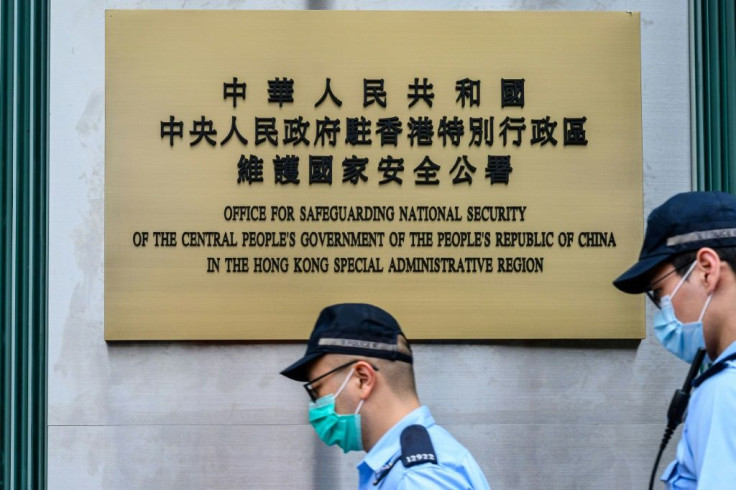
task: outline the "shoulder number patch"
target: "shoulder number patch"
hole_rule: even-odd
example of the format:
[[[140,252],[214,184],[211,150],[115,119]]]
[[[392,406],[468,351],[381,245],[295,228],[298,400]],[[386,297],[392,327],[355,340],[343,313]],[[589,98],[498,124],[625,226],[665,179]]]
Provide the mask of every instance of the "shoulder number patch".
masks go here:
[[[438,462],[428,431],[424,426],[416,424],[406,427],[402,432],[400,440],[401,448],[401,459],[404,466],[409,467],[420,464],[429,463],[437,464]]]

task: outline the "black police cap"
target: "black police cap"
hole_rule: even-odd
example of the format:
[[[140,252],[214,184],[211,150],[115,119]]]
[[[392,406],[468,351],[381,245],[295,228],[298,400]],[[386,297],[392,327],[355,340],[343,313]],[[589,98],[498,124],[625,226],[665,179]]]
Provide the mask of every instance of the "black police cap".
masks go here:
[[[307,381],[307,369],[310,363],[325,354],[341,354],[397,360],[412,364],[412,355],[399,352],[399,338],[403,333],[397,321],[388,313],[382,309],[369,304],[346,303],[329,306],[323,309],[318,318],[307,345],[305,355],[282,371],[281,374],[291,379],[299,381]]]
[[[658,266],[677,254],[694,251],[703,247],[718,248],[736,246],[736,196],[723,192],[686,192],[675,195],[651,212],[648,218],[644,240],[638,262],[616,279],[613,283],[621,291],[634,294],[644,292],[648,286],[651,272]]]

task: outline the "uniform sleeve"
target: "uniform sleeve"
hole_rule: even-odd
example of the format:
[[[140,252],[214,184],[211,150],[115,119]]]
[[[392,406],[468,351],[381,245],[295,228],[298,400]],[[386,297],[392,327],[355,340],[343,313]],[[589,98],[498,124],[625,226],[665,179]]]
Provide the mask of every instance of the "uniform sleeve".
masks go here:
[[[665,470],[660,479],[666,486],[667,490],[697,490],[697,480],[694,474],[689,471],[688,467],[681,462],[682,458],[681,453],[687,450],[687,448],[683,438],[678,445],[678,459],[671,462]]]
[[[491,490],[483,474],[477,468],[477,475],[473,470],[477,465],[469,465],[460,467],[455,469],[433,464],[424,464],[412,468],[406,472],[398,483],[396,489],[401,490],[447,490],[451,489],[456,490],[464,489],[473,490]]]
[[[461,475],[436,465],[430,464],[418,466],[406,472],[398,483],[397,490],[433,490],[466,489],[471,490],[472,488],[465,479]]]
[[[719,382],[710,387],[708,395],[711,406],[710,420],[703,420],[693,435],[695,444],[694,453],[695,464],[698,471],[697,482],[699,490],[734,488],[736,478],[736,369],[728,369],[719,376]]]

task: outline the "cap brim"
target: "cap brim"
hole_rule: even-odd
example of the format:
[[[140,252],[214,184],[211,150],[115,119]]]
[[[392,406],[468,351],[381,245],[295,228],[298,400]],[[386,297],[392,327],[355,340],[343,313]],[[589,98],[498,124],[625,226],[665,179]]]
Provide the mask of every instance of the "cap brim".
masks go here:
[[[649,276],[653,269],[668,259],[672,254],[662,254],[648,257],[640,260],[615,280],[613,281],[613,285],[620,290],[626,293],[633,294],[637,294],[642,293],[646,290],[649,283]]]
[[[323,352],[314,352],[304,356],[280,372],[280,374],[296,381],[305,382],[309,380],[307,372],[307,368],[311,363],[324,354]]]

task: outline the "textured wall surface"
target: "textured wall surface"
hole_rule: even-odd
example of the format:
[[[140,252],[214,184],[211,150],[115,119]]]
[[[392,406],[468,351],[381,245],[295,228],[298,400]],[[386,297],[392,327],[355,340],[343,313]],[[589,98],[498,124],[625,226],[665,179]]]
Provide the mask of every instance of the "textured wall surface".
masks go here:
[[[51,112],[49,388],[49,489],[247,488],[262,489],[311,488],[354,488],[357,480],[354,466],[362,456],[322,446],[307,423],[305,394],[300,386],[277,375],[278,371],[303,353],[304,345],[282,344],[148,343],[106,344],[103,339],[104,229],[104,8],[267,8],[412,9],[416,2],[302,2],[55,0],[51,8]],[[474,453],[494,489],[645,488],[662,433],[670,395],[686,375],[687,366],[664,351],[652,337],[642,341],[512,342],[415,345],[416,367],[421,401],[430,406],[436,418]],[[423,9],[584,10],[641,11],[644,180],[644,205],[646,213],[673,193],[690,189],[690,129],[687,0],[495,1],[420,2]],[[674,454],[674,441],[663,458],[667,462]]]

